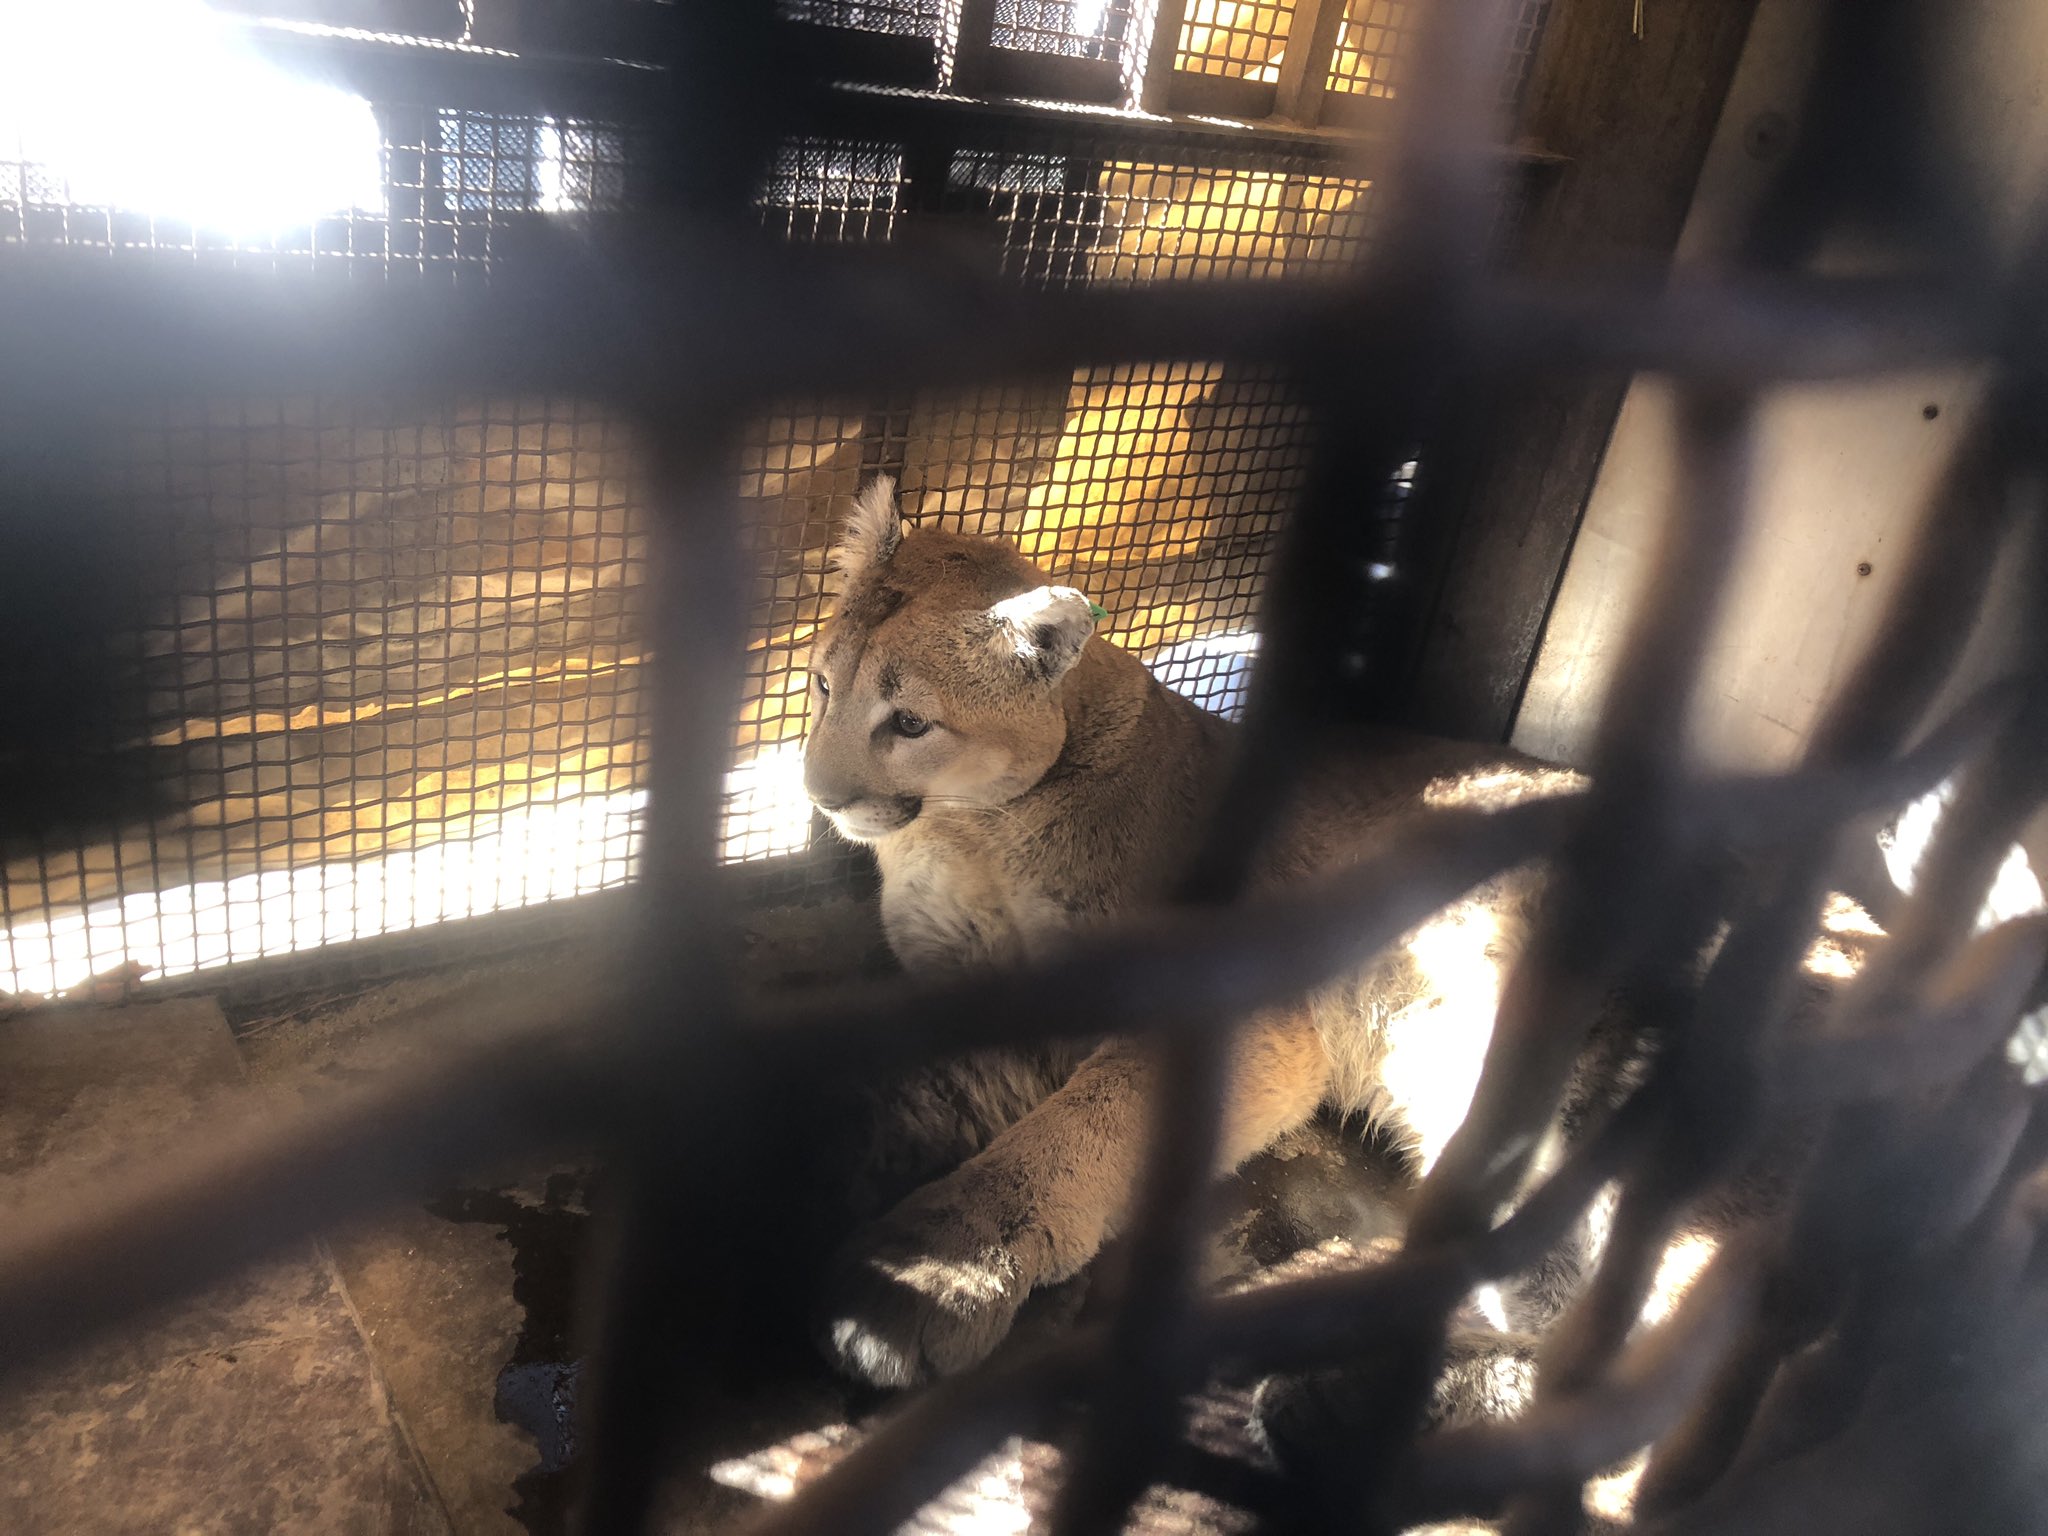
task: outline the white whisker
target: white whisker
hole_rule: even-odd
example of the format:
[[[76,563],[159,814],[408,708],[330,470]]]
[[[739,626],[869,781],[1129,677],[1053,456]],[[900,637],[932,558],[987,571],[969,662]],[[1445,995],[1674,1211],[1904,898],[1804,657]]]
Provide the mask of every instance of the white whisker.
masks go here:
[[[964,797],[952,796],[924,796],[923,800],[926,808],[937,807],[949,810],[1007,817],[1011,817],[1015,814],[1009,806],[976,801]]]

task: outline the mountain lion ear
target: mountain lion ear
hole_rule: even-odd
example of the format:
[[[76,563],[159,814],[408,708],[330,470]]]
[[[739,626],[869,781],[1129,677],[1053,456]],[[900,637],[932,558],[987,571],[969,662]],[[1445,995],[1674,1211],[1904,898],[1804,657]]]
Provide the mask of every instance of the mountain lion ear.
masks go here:
[[[1057,681],[1071,668],[1094,630],[1096,609],[1082,593],[1068,586],[1042,586],[995,604],[986,613],[993,625],[992,647],[1013,663],[1021,663],[1033,676],[1047,682]]]
[[[902,530],[895,492],[897,483],[889,476],[874,479],[858,494],[839,543],[832,552],[832,565],[844,575],[849,584],[888,561],[900,543]]]

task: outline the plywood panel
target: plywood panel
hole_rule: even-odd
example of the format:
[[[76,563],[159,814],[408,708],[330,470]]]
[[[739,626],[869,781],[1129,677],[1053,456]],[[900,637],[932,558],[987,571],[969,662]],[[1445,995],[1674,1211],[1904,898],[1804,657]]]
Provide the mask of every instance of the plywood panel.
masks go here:
[[[1756,460],[1757,500],[1735,575],[1735,601],[1708,656],[1696,714],[1699,747],[1710,759],[1731,765],[1782,766],[1795,755],[1836,682],[1855,658],[1886,602],[1925,498],[1936,485],[1978,391],[1971,379],[1949,375],[1785,394],[1763,411]],[[1670,508],[1673,492],[1672,390],[1661,380],[1645,380],[1631,391],[1570,561],[1522,708],[1513,739],[1524,750],[1568,761],[1579,761]]]
[[[1765,404],[1758,447],[1754,514],[1728,613],[1708,660],[1696,714],[1697,745],[1708,760],[1729,765],[1780,766],[1802,746],[1828,693],[1867,637],[1922,508],[1971,425],[1983,380],[1967,374],[1941,374],[1786,391]],[[1625,620],[1642,590],[1650,551],[1669,511],[1673,469],[1668,388],[1644,379],[1629,391],[1557,594],[1513,733],[1516,746],[1567,762],[1582,761],[1605,689],[1619,661]],[[1970,0],[1957,6],[1947,55],[1927,61],[1931,75],[1969,127],[1952,172],[1984,195],[1998,238],[2015,239],[2048,158],[2048,9],[2014,0]],[[1771,171],[1753,149],[1748,131],[1762,113],[1785,110],[1811,49],[1810,9],[1787,0],[1763,0],[1680,245],[1680,263],[1709,260],[1722,253]],[[1992,664],[1997,636],[1977,646],[1977,671]]]

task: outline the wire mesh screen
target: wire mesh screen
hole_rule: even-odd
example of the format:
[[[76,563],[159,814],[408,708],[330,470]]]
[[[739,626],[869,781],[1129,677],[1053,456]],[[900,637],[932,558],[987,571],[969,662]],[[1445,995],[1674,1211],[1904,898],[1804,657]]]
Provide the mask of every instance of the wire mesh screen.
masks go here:
[[[341,272],[372,277],[420,272],[449,278],[481,276],[491,260],[493,233],[505,213],[613,210],[624,204],[628,130],[614,123],[388,103],[376,109],[381,183],[371,205],[281,228],[225,227],[108,204],[105,187],[77,186],[24,136],[0,148],[0,245],[67,248],[120,255],[181,256],[200,264],[292,274]]]
[[[491,211],[564,212],[618,208],[624,201],[625,146],[618,127],[553,117],[511,116],[442,109],[434,113],[434,141],[424,157],[432,157],[436,213]],[[424,206],[427,189],[423,176],[420,189]]]
[[[2000,212],[1950,172],[1979,123],[1935,109],[1922,45],[1945,6],[1838,0],[1820,10],[1797,134],[1728,248],[1657,280],[1559,269],[1505,283],[1471,270],[1493,164],[1471,30],[1433,29],[1393,176],[1319,225],[1260,176],[1328,173],[1247,150],[1086,134],[905,151],[887,254],[764,244],[740,197],[699,189],[641,229],[657,260],[593,230],[613,299],[536,343],[532,295],[584,293],[590,251],[539,248],[424,335],[420,306],[327,297],[282,334],[216,289],[131,272],[27,276],[0,318],[38,372],[0,379],[14,459],[20,423],[73,425],[113,391],[178,394],[224,377],[295,390],[281,404],[190,407],[126,429],[136,450],[87,470],[181,511],[135,525],[139,559],[185,589],[139,649],[194,778],[298,835],[358,837],[351,804],[265,755],[273,717],[355,729],[361,674],[409,706],[495,684],[481,646],[419,644],[422,610],[464,610],[479,634],[593,601],[575,651],[592,665],[640,643],[565,573],[632,558],[631,522],[547,522],[549,487],[594,481],[575,406],[322,405],[309,390],[461,378],[482,399],[503,372],[568,388],[603,370],[656,434],[744,404],[739,496],[703,495],[707,460],[649,451],[649,535],[663,554],[653,782],[637,961],[609,994],[519,1001],[483,1035],[265,1129],[198,1127],[168,1157],[30,1196],[0,1241],[0,1374],[20,1381],[61,1352],[467,1168],[602,1143],[620,1175],[578,1410],[586,1529],[653,1529],[673,1449],[726,1440],[747,1383],[814,1311],[820,1259],[796,1214],[813,1113],[856,1074],[1028,1046],[1095,1053],[1017,1125],[856,1241],[852,1297],[829,1302],[836,1361],[878,1387],[949,1377],[836,1441],[768,1459],[786,1502],[753,1514],[757,1536],[880,1536],[948,1516],[1022,1529],[979,1471],[1016,1441],[1056,1443],[1055,1532],[1146,1531],[1154,1489],[1229,1504],[1231,1528],[1576,1531],[1632,1459],[1636,1528],[1701,1536],[1829,1524],[1998,1535],[2039,1525],[2048,1302],[2048,1098],[2017,1021],[2048,1003],[2048,915],[1995,910],[2001,872],[2042,808],[2048,735],[2048,585],[2041,558],[2048,224],[1999,243]],[[735,985],[718,815],[733,803],[728,683],[787,675],[770,642],[815,615],[831,509],[871,469],[922,477],[917,515],[987,520],[1076,570],[1142,570],[1106,607],[1238,602],[1268,475],[1287,474],[1286,378],[1328,415],[1279,544],[1251,699],[1212,810],[1170,828],[1196,847],[1171,901],[1062,930],[1028,958],[761,1000]],[[1580,777],[1560,771],[1525,797],[1443,804],[1427,778],[1349,859],[1248,895],[1261,859],[1293,862],[1270,815],[1358,722],[1345,691],[1358,520],[1430,425],[1415,404],[1497,372],[1592,382],[1639,370],[1674,380],[1673,464]],[[1980,413],[1926,499],[1889,600],[1787,772],[1724,773],[1690,741],[1756,497],[1767,396],[1941,364],[1986,378]],[[1441,918],[1498,965],[1443,1143],[1386,1243],[1220,1296],[1203,1275],[1215,1172],[1245,1119],[1276,1137],[1350,1066],[1391,1096],[1383,1012],[1441,1037],[1445,1016],[1379,967],[1425,968]],[[1262,282],[1280,257],[1219,214],[1177,223],[1148,189],[1163,164],[1217,187],[1284,251],[1337,249],[1363,210],[1381,257],[1352,284]],[[1880,925],[1845,895],[1878,820],[1948,796]],[[688,80],[705,99],[773,100],[791,64],[766,38],[714,32]],[[1099,1254],[1110,1229],[1122,1242],[1095,1308],[1010,1354],[996,1347],[1026,1302]],[[969,214],[994,233],[1008,269],[966,271],[910,249],[905,224]],[[1611,1081],[1581,1092],[1603,1014],[1645,967],[1655,984]],[[1540,1346],[1474,1315],[1525,1280],[1565,1285]],[[1189,1402],[1213,1390],[1277,1434],[1239,1458]],[[1438,1411],[1471,1334],[1488,1342],[1477,1416]],[[406,498],[431,500],[476,567],[399,528]],[[825,233],[872,219],[870,195],[803,191]],[[290,594],[333,587],[370,601],[301,628]],[[1875,231],[1906,283],[1842,261],[1843,236]],[[771,120],[732,151],[758,171],[795,129]],[[1240,1051],[1294,1061],[1253,1092],[1228,1070]],[[406,468],[478,460],[476,498]],[[756,748],[790,728],[787,698],[740,724]],[[65,347],[126,315],[119,356]],[[1064,485],[1135,513],[1074,521]],[[1818,988],[1810,959],[1851,961],[1852,931],[1871,959]],[[1524,772],[1487,752],[1473,782],[1511,790]],[[1178,277],[1220,262],[1245,276],[1228,294]],[[1212,470],[1242,505],[1206,508],[1193,487]],[[1652,1292],[1699,1234],[1681,1296]],[[1466,917],[1482,890],[1522,934]],[[348,754],[384,763],[392,740],[343,738]],[[264,519],[279,468],[299,511]],[[858,164],[832,147],[783,164]],[[42,697],[15,655],[11,696]]]
[[[899,36],[937,38],[946,25],[948,0],[783,0],[778,9],[792,19],[817,25]]]
[[[1532,72],[1552,0],[1516,0],[1503,10],[1507,39],[1500,82],[1500,93],[1503,103],[1511,107],[1520,102]]]
[[[1338,95],[1386,99],[1398,93],[1410,68],[1416,40],[1430,10],[1431,0],[1343,0],[1344,10],[1327,74],[1326,89]],[[1517,0],[1501,9],[1499,20],[1505,27],[1504,67],[1499,82],[1501,99],[1510,105],[1517,100],[1528,76],[1550,0]]]
[[[1326,88],[1339,93],[1386,97],[1397,89],[1407,55],[1411,52],[1421,6],[1414,0],[1346,0]]]
[[[892,234],[904,187],[904,161],[900,148],[808,137],[785,144],[778,151],[758,200],[767,226],[798,241],[885,240]]]
[[[741,739],[761,800],[733,814],[729,853],[814,851],[770,888],[798,892],[836,881],[858,855],[809,827],[796,753],[806,720],[808,646],[835,592],[826,557],[836,516],[864,480],[881,472],[896,478],[913,523],[1002,536],[1108,610],[1107,633],[1149,661],[1163,679],[1210,709],[1234,709],[1255,644],[1254,608],[1273,540],[1299,487],[1310,425],[1279,370],[1217,364],[1162,363],[1079,370],[1065,378],[793,410],[755,424],[744,448],[743,479],[760,573]],[[903,209],[992,226],[1009,276],[1036,289],[1068,289],[1186,277],[1267,278],[1341,268],[1366,246],[1370,184],[1334,174],[1319,156],[1297,152],[1225,153],[1190,142],[1180,162],[1161,162],[1159,149],[1100,135],[1004,135],[950,151],[930,186],[901,181],[904,154],[888,146],[806,143],[779,152],[762,198],[772,226],[806,238],[885,238]],[[1391,542],[1398,504],[1384,508]]]
[[[1295,7],[1287,0],[1190,0],[1185,11],[1174,64],[1179,71],[1269,82],[1276,81]]]
[[[148,741],[178,756],[178,806],[91,845],[8,847],[0,882],[0,993],[55,993],[97,977],[161,978],[381,936],[430,933],[449,921],[541,904],[624,884],[636,859],[641,741],[635,608],[644,578],[644,508],[632,435],[617,417],[570,397],[408,400],[307,396],[220,399],[111,424],[80,468],[133,508],[150,537],[128,551],[151,622],[133,641]],[[298,276],[473,284],[487,280],[501,231],[523,215],[616,210],[627,196],[628,128],[570,117],[384,103],[376,109],[383,188],[373,204],[292,228],[230,231],[95,204],[24,150],[0,175],[0,242]]]
[[[630,868],[641,730],[635,611],[645,562],[631,435],[616,421],[568,398],[470,399],[441,404],[293,396],[178,407],[123,435],[117,474],[147,538],[132,549],[154,620],[137,644],[149,742],[178,755],[180,811],[103,844],[12,853],[5,866],[6,935],[0,939],[0,991],[53,993],[131,965],[163,977],[529,905],[622,883]]]
[[[179,813],[93,847],[12,849],[6,868],[0,992],[51,993],[108,975],[163,978],[375,936],[412,935],[386,962],[446,941],[437,924],[616,888],[634,876],[641,808],[644,516],[634,438],[618,418],[573,397],[381,401],[327,397],[233,400],[125,428],[117,454],[126,495],[162,535],[145,562],[161,618],[143,638],[150,740],[181,755]],[[893,474],[916,521],[1004,536],[1108,609],[1107,632],[1205,707],[1233,710],[1257,642],[1252,615],[1275,535],[1300,486],[1309,425],[1280,369],[1162,361],[899,398],[792,402],[752,424],[736,463],[756,569],[747,679],[734,734],[722,853],[752,869],[762,899],[799,898],[840,886],[861,858],[815,821],[800,780],[809,642],[834,593],[826,554],[846,502],[868,477]],[[793,243],[887,243],[907,213],[984,231],[1013,282],[1046,291],[1188,279],[1270,279],[1344,269],[1368,248],[1372,189],[1316,151],[960,124],[940,154],[887,140],[801,135],[778,149],[756,199],[761,222]],[[215,248],[188,230],[71,202],[45,181],[8,207],[13,239],[167,260],[213,255],[237,267],[472,283],[487,280],[506,231],[532,215],[628,206],[634,129],[570,117],[381,105],[383,206]],[[1377,512],[1391,560],[1399,502]]]
[[[996,0],[992,38],[996,46],[1020,51],[1113,62],[1121,61],[1137,9],[1136,0]]]

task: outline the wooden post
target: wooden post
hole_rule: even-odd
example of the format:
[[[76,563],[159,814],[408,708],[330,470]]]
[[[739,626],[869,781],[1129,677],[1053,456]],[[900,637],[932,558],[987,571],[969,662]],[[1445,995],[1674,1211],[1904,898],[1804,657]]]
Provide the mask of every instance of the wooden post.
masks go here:
[[[989,62],[997,0],[961,0],[949,88],[963,95],[979,95],[986,93],[989,77]]]
[[[1318,124],[1332,59],[1347,0],[1296,0],[1278,82],[1274,114],[1277,118],[1310,127]]]
[[[1149,42],[1143,84],[1137,104],[1144,111],[1162,115],[1170,110],[1170,97],[1188,0],[1157,0]]]
[[[1618,414],[1627,379],[1548,380],[1509,389],[1476,391],[1450,436],[1457,463],[1432,462],[1424,473],[1439,476],[1417,560],[1430,602],[1417,642],[1404,713],[1417,725],[1473,740],[1505,740],[1532,667],[1545,619]],[[1517,239],[1512,267],[1539,276],[1623,263],[1667,263],[1680,235],[1758,0],[1658,0],[1645,38],[1634,36],[1628,7],[1605,0],[1554,0],[1528,88],[1522,132],[1566,161],[1539,182]]]

